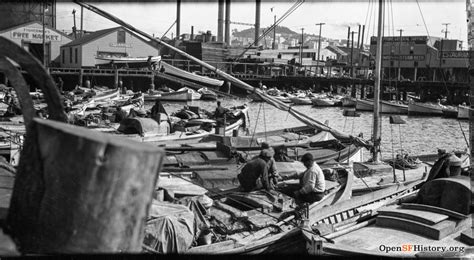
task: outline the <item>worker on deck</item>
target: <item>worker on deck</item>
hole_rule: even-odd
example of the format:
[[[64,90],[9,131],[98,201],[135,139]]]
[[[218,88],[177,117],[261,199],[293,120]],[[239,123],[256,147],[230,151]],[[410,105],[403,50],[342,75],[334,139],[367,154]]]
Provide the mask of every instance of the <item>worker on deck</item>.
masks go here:
[[[275,152],[273,148],[269,146],[269,144],[265,142],[262,142],[261,145],[262,151],[267,149],[270,150],[270,154],[272,154],[272,157],[269,159],[268,164],[268,172],[269,178],[271,182],[273,185],[277,185],[279,179],[281,179],[281,177],[278,173],[276,166],[276,163],[274,158]],[[258,157],[255,157],[251,159],[254,159]]]
[[[222,106],[221,105],[221,101],[217,101],[217,107],[214,114],[216,121],[217,125],[220,126],[224,126],[225,117],[227,113],[228,111],[229,113],[229,109],[225,108]]]
[[[274,183],[270,179],[269,173],[270,167],[269,163],[273,155],[273,150],[269,149],[265,149],[261,151],[259,156],[253,159],[246,164],[242,169],[241,173],[237,177],[241,186],[243,190],[249,192],[255,190],[261,189],[272,190],[274,189]]]
[[[154,105],[151,109],[151,118],[158,122],[159,124],[161,121],[161,115],[162,113],[166,115],[168,115],[166,111],[160,101],[161,100],[156,100]]]
[[[461,175],[462,171],[462,161],[456,154],[447,152],[445,149],[438,149],[438,159],[433,166],[430,171],[428,175],[427,181],[440,178],[444,178]]]
[[[114,112],[115,118],[114,122],[116,123],[120,123],[121,121],[127,117],[127,115],[125,111],[120,107],[117,107],[115,113]]]
[[[325,179],[324,174],[322,170],[319,166],[314,160],[313,155],[309,153],[307,153],[302,156],[301,161],[307,169],[303,172],[299,173],[294,173],[293,175],[283,176],[281,180],[295,179],[299,179],[299,188],[293,193],[296,200],[302,202],[312,203],[320,200],[324,197],[325,191]]]

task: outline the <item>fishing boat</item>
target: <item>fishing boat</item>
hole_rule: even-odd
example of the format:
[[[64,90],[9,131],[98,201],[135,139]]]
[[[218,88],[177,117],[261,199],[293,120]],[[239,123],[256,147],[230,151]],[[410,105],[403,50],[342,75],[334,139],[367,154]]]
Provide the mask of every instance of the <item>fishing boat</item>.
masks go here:
[[[468,106],[463,105],[459,105],[458,108],[458,113],[457,118],[460,119],[469,119],[469,114],[472,109]]]
[[[380,113],[395,114],[407,114],[408,112],[408,107],[407,105],[394,102],[381,100],[380,103]],[[373,101],[374,100],[362,99],[357,99],[356,104],[356,110],[365,111],[373,111],[374,106]]]
[[[202,88],[198,90],[198,94],[199,92],[201,95],[200,99],[203,100],[217,100],[217,94],[213,91],[206,88]]]
[[[440,104],[434,103],[409,102],[408,107],[408,115],[432,116],[442,116],[443,114],[443,108]]]
[[[443,117],[450,118],[457,118],[458,116],[458,109],[457,107],[449,106],[444,106],[442,109],[442,111]]]
[[[136,57],[117,57],[100,55],[95,57],[96,61],[96,66],[101,67],[120,66],[124,66],[136,68],[145,67],[151,66],[152,64],[157,63],[161,61],[161,56]]]
[[[399,257],[427,257],[431,256],[444,257],[474,257],[474,251],[467,249],[474,244],[472,215],[470,210],[472,193],[470,178],[465,176],[435,179],[424,184],[419,190],[417,196],[398,205],[389,205],[377,209],[375,214],[353,225],[349,228],[342,228],[338,231],[327,234],[323,237],[331,239],[331,243],[323,242],[320,253],[343,255],[363,255]]]
[[[312,103],[311,99],[308,97],[294,96],[296,97],[291,97],[289,98],[291,102],[295,105],[311,105]]]
[[[156,97],[155,100],[170,101],[180,101],[182,102],[196,100],[200,99],[201,95],[195,91],[189,88],[185,87],[173,92],[161,93],[161,95]]]
[[[203,138],[217,132],[223,135],[232,135],[234,130],[237,130],[248,122],[247,119],[248,106],[233,107],[228,114],[225,127],[216,127],[216,121],[212,119],[203,118],[181,119],[172,117],[171,120],[166,114],[162,113],[159,122],[151,118],[136,117],[132,118],[127,118],[121,121],[117,127],[100,128],[94,129],[96,130],[140,141],[158,145],[173,144],[189,144],[198,142]]]
[[[162,71],[167,74],[186,79],[196,82],[214,87],[219,87],[223,85],[224,81],[200,75],[183,70],[169,64],[163,61],[160,61],[158,65],[160,67],[160,71]]]
[[[192,246],[195,239],[187,240],[189,247],[179,253],[194,254],[225,254],[268,253],[286,248],[291,248],[290,246],[299,235],[299,228],[294,221],[300,218],[298,212],[307,212],[311,214],[317,214],[319,210],[329,205],[333,205],[350,198],[352,174],[349,169],[340,167],[336,169],[339,177],[335,181],[326,180],[327,193],[322,200],[308,205],[298,206],[291,196],[279,191],[288,185],[292,185],[294,181],[279,182],[275,191],[260,190],[249,192],[244,192],[237,190],[232,190],[210,195],[213,201],[206,204],[211,205],[201,219],[210,219],[205,230],[197,230],[194,234],[188,233],[189,237],[198,237],[196,246]],[[186,235],[177,233],[165,240],[159,233],[158,227],[163,226],[156,221],[148,221],[145,238],[145,252],[174,253],[177,252],[163,252],[162,244],[166,244],[169,240]],[[194,218],[198,215],[194,210],[194,215],[190,215],[189,218]],[[161,202],[161,205],[165,204],[171,207],[169,203]]]
[[[339,100],[332,98],[328,97],[318,98],[320,97],[316,97],[311,99],[313,106],[324,107],[331,106],[335,106],[338,101],[339,103]]]
[[[354,98],[346,96],[341,99],[342,103],[342,106],[347,107],[355,107],[357,103],[357,100]]]

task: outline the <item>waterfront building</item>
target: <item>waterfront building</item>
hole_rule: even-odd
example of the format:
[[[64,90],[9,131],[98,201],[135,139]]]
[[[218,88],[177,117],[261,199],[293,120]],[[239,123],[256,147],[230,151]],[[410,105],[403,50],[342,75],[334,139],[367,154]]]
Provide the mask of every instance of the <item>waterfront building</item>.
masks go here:
[[[383,68],[383,78],[392,80],[421,81],[467,82],[468,76],[467,70],[469,65],[468,52],[460,49],[460,41],[456,40],[441,39],[437,37],[419,36],[405,36],[399,37],[395,36],[393,37],[383,37],[383,60],[382,64]],[[371,54],[375,56],[376,38],[372,36],[370,50]]]
[[[44,56],[46,59],[46,64],[50,66],[59,64],[60,46],[70,43],[72,39],[62,32],[55,29],[46,24],[44,27],[44,33],[45,41],[44,43],[45,51],[43,51],[43,24],[37,21],[33,21],[4,29],[0,31],[0,35],[16,43],[30,52],[42,62]]]
[[[141,57],[156,56],[160,54],[159,49],[132,32],[122,27],[115,27],[94,32],[77,39],[61,46],[61,56],[60,63],[61,67],[69,68],[96,67],[96,56],[113,57]]]

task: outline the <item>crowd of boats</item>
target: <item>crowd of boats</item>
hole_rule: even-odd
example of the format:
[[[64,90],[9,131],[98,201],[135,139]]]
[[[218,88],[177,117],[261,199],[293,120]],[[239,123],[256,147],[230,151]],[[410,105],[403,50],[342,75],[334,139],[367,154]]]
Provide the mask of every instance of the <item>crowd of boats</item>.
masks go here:
[[[314,93],[310,91],[306,91],[298,90],[290,92],[281,91],[277,88],[269,88],[266,93],[285,103],[296,105],[312,105],[316,107],[329,107],[334,106],[355,107],[357,111],[373,111],[374,107],[374,103],[373,99],[364,99],[356,98],[346,95],[327,93]],[[394,101],[381,100],[380,105],[380,112],[386,114],[395,114],[423,116],[440,116],[448,118],[455,118],[463,120],[469,120],[469,115],[470,107],[464,103],[457,106],[443,105],[439,99],[438,102],[422,102],[416,101],[416,97],[410,97],[408,101]],[[252,101],[264,101],[257,95],[251,95]]]

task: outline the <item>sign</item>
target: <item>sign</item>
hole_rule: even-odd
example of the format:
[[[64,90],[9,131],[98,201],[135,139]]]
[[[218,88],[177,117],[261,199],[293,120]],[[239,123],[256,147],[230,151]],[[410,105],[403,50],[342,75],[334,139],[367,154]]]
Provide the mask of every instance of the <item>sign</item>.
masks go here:
[[[426,36],[405,36],[399,37],[395,36],[391,36],[389,37],[383,37],[382,39],[383,43],[393,42],[398,43],[400,42],[405,43],[425,44],[428,42],[428,37]],[[377,38],[374,36],[372,37],[371,38],[371,44],[373,45],[377,44],[376,43]]]
[[[43,37],[43,32],[42,28],[22,27],[24,28],[19,28],[14,30],[10,32],[12,40],[13,39],[32,40],[37,40],[42,41]],[[59,42],[62,40],[62,35],[53,31],[49,29],[45,29],[45,34],[44,32],[45,40],[45,41],[50,42],[48,41]]]
[[[443,57],[441,58],[452,59],[465,59],[469,58],[469,52],[467,51],[444,51],[439,53],[439,55]]]
[[[385,60],[393,60],[410,61],[421,61],[425,60],[425,56],[423,55],[384,55],[383,58]]]
[[[118,47],[127,48],[131,48],[132,46],[131,44],[121,43],[110,43],[109,46],[112,47]]]

